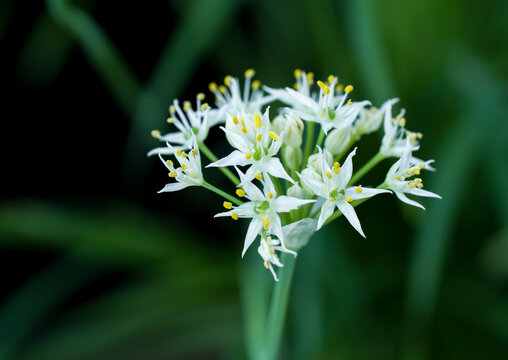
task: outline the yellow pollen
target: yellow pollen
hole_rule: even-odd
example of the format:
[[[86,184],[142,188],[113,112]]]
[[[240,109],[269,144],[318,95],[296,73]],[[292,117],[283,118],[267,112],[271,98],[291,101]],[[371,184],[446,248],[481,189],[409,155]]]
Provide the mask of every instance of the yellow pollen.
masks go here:
[[[348,94],[354,90],[353,86],[351,85],[347,85],[345,88],[345,92]]]
[[[241,189],[237,189],[236,191],[236,195],[239,197],[244,197],[245,195],[245,191]]]
[[[159,130],[152,130],[151,132],[151,136],[155,138],[158,138],[161,134]]]
[[[197,155],[197,150],[195,149],[193,149],[192,153],[195,158]]]
[[[269,253],[272,255],[275,254],[275,249],[272,247],[270,247],[269,249]]]
[[[357,193],[362,193],[362,188],[360,187],[358,187],[355,189]]]
[[[248,159],[252,158],[253,154],[251,153],[249,153],[245,155],[245,158]]]
[[[211,92],[215,92],[217,89],[217,84],[215,82],[211,82],[209,85],[209,89]]]
[[[319,81],[318,79],[317,84],[320,88],[324,88],[325,86],[325,85],[320,79]]]
[[[413,174],[411,170],[406,169],[404,172],[405,176],[408,177],[412,176]]]
[[[166,163],[166,164],[168,167],[172,167],[173,166],[173,162],[171,160],[167,160]]]
[[[205,103],[201,105],[201,109],[202,111],[206,110],[209,106],[207,103]]]
[[[254,124],[256,128],[261,128],[262,126],[262,121],[261,116],[257,113],[255,113],[254,118]]]
[[[261,86],[261,81],[259,80],[255,80],[253,81],[251,86],[253,90],[258,90]]]
[[[340,92],[344,90],[344,85],[340,84],[339,83],[336,87],[336,92]]]
[[[169,108],[170,113],[173,114],[176,112],[176,109],[174,105],[170,105]]]
[[[187,169],[187,165],[184,163],[182,163],[181,166],[182,170],[186,170]]]
[[[227,90],[227,89],[224,85],[220,85],[219,87],[219,91],[221,94],[225,94]]]
[[[255,74],[255,70],[253,69],[247,69],[244,74],[246,78],[247,77],[253,77]]]
[[[328,82],[331,83],[335,80],[335,76],[331,75],[329,75],[328,78]]]
[[[301,78],[302,74],[302,71],[299,69],[295,69],[294,71],[294,75],[296,79]]]
[[[423,138],[423,134],[419,132],[416,134],[416,135],[418,139],[422,139]]]
[[[299,87],[297,83],[294,83],[293,86],[294,89],[297,90],[299,89]]]
[[[266,218],[262,219],[262,220],[264,224],[263,228],[265,229],[263,230],[268,230],[270,226],[270,223],[269,218]]]
[[[230,75],[226,75],[228,76],[225,76],[224,80],[224,84],[227,86],[229,86],[232,78]]]
[[[247,129],[244,127],[240,130],[245,134],[247,133]]]
[[[418,168],[414,168],[413,170],[413,174],[418,175],[420,175],[420,169]]]
[[[230,209],[232,209],[232,203],[227,201],[224,201],[223,203],[223,207],[229,210]]]
[[[185,111],[189,111],[187,110],[191,109],[192,106],[190,102],[189,101],[185,101],[184,104],[183,108],[184,110]]]
[[[236,125],[240,122],[239,121],[237,117],[235,116],[232,118],[232,122]]]
[[[425,163],[421,163],[417,166],[421,169],[423,169],[425,167]]]
[[[188,157],[186,156],[188,155],[184,152],[182,152],[181,156],[184,158]]]
[[[353,100],[349,99],[346,104],[347,106],[352,105],[352,101]]]
[[[313,80],[314,77],[314,73],[312,72],[308,72],[306,76],[308,81]]]
[[[340,164],[339,162],[335,162],[333,165],[333,170],[335,174],[338,174],[340,172],[341,168],[340,169]]]
[[[274,196],[275,195],[271,192],[270,192],[266,195],[268,195],[268,198],[272,199]]]
[[[330,88],[327,86],[325,86],[323,90],[324,94],[327,95],[330,93]]]
[[[416,187],[416,183],[414,182],[410,182],[409,184],[409,188],[413,189],[414,188]]]
[[[406,119],[405,118],[401,118],[399,122],[399,123],[401,127],[405,127],[406,123]]]
[[[175,122],[177,120],[173,117],[169,117],[167,120],[167,122],[171,124]]]
[[[255,176],[256,179],[261,181],[263,177],[262,174],[263,173],[257,173]]]
[[[326,174],[325,174],[328,179],[331,179],[332,178],[332,174],[330,172],[326,172]]]
[[[234,212],[231,214],[232,219],[234,220],[238,220],[238,214]]]
[[[334,197],[329,197],[328,200],[332,202],[335,201]]]
[[[176,152],[178,156],[181,156],[182,155],[182,151],[181,150],[177,150],[177,152]]]
[[[269,131],[269,135],[273,140],[277,141],[279,140],[279,136],[274,132],[273,131]]]
[[[205,94],[203,93],[198,93],[196,97],[197,97],[198,100],[203,101],[205,98]]]
[[[413,142],[415,142],[417,137],[415,136],[417,135],[414,135],[410,137],[410,141]]]
[[[262,134],[258,134],[256,138],[257,141],[260,142],[262,138]]]
[[[353,198],[351,196],[347,196],[345,200],[349,203],[353,201]]]
[[[177,172],[176,171],[172,171],[167,175],[170,177],[176,177],[177,176]]]
[[[269,261],[267,260],[265,260],[264,263],[265,268],[268,269],[269,269]]]

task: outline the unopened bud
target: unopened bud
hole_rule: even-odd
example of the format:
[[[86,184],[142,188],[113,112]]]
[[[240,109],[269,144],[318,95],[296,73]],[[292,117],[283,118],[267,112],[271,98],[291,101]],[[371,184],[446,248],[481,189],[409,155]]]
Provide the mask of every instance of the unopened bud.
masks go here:
[[[320,175],[311,167],[308,167],[304,169],[301,174],[304,176],[311,178],[317,181],[322,181],[322,179]],[[307,195],[312,194],[314,194],[314,190],[309,188],[302,182],[302,187],[307,194]]]
[[[344,129],[335,129],[331,131],[328,135],[325,140],[325,149],[329,151],[333,156],[340,154],[345,148],[348,144],[351,138],[351,132],[349,127]]]
[[[318,173],[322,173],[321,164],[321,158],[320,154],[313,154],[308,158],[308,162],[307,167],[311,168]],[[333,157],[331,153],[328,150],[324,149],[323,151],[323,155],[327,164],[328,164],[330,167],[333,161]]]
[[[302,161],[303,155],[302,149],[300,147],[296,147],[286,146],[283,152],[283,159],[284,161],[290,169],[295,170],[299,169]]]
[[[288,196],[297,198],[301,199],[305,199],[306,197],[306,193],[302,187],[297,183],[295,183],[295,184],[288,188],[287,193]]]
[[[292,147],[299,147],[302,143],[302,135],[304,128],[303,121],[294,113],[290,113],[283,116],[281,114],[274,119],[272,127],[274,131],[278,134],[284,133],[284,137],[283,140],[284,144],[288,145]]]

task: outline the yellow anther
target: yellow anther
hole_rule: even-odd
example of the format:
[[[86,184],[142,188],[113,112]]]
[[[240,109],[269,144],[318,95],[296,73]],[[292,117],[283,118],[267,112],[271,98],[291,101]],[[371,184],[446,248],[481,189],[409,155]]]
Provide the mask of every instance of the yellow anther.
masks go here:
[[[347,106],[352,105],[352,100],[350,99],[349,98],[346,104]]]
[[[173,117],[169,117],[167,120],[167,122],[171,124],[175,122],[177,120]]]
[[[406,125],[406,120],[405,118],[401,118],[399,122],[399,124],[401,127],[405,127]]]
[[[272,255],[275,254],[275,249],[272,247],[270,247],[269,249],[269,253]]]
[[[255,70],[253,69],[247,69],[244,74],[246,78],[247,77],[253,77],[255,74]]]
[[[416,135],[418,139],[422,139],[423,138],[423,134],[419,132],[416,134]]]
[[[264,262],[264,266],[266,269],[270,269],[269,268],[270,265],[268,260],[265,260]]]
[[[302,75],[302,71],[300,69],[296,69],[295,68],[294,73],[295,78],[299,79],[299,77],[300,79]]]
[[[181,166],[182,170],[186,170],[187,169],[187,165],[184,163],[182,163]]]
[[[192,154],[195,158],[197,155],[197,150],[195,149],[192,150]]]
[[[345,92],[348,94],[354,90],[353,86],[351,85],[347,85],[345,88]]]
[[[152,130],[151,132],[151,136],[155,138],[161,137],[160,136],[161,134],[159,130]]]
[[[263,179],[262,173],[257,173],[255,176],[256,179],[260,181]]]
[[[240,122],[239,121],[237,117],[235,116],[232,118],[232,122],[236,125]]]
[[[238,214],[234,212],[231,214],[232,219],[234,220],[238,220]]]
[[[416,178],[415,177],[414,182],[418,184],[420,183],[421,184],[422,183],[422,179],[420,178]]]
[[[245,134],[247,133],[247,129],[245,127],[240,130]]]
[[[404,173],[406,177],[409,177],[413,175],[413,172],[411,170],[407,169],[403,171],[405,172]]]
[[[333,170],[335,174],[338,174],[340,171],[341,170],[339,162],[335,162],[333,165]]]
[[[338,84],[336,87],[336,92],[340,92],[344,90],[344,85],[342,84]]]
[[[215,92],[217,89],[217,84],[215,82],[211,82],[209,85],[209,89],[211,92]]]
[[[328,78],[328,82],[331,83],[335,80],[335,76],[331,75],[329,75]]]
[[[409,184],[409,188],[413,189],[414,188],[416,187],[416,183],[414,182],[410,182]]]
[[[173,114],[176,112],[176,109],[174,105],[170,105],[169,108],[170,113]]]
[[[241,189],[237,189],[236,191],[236,195],[239,197],[244,197],[245,195],[245,191]]]
[[[224,201],[223,203],[223,207],[229,210],[230,209],[232,209],[232,203],[227,201]]]
[[[259,113],[255,113],[254,118],[254,124],[256,128],[261,128],[262,126],[262,121],[261,117]]]
[[[182,151],[181,150],[177,150],[177,152],[176,152],[178,156],[181,156],[182,155]]]
[[[201,109],[202,111],[206,110],[209,106],[207,103],[205,103],[201,105]]]
[[[414,168],[413,170],[413,174],[416,175],[420,175],[420,169],[418,168]]]
[[[170,177],[176,177],[177,176],[177,172],[176,171],[172,171],[167,175]]]
[[[271,192],[270,191],[267,195],[269,199],[272,199],[274,196],[275,195]]]
[[[362,188],[360,187],[358,187],[355,189],[357,193],[362,193]]]
[[[270,223],[269,218],[265,218],[263,219],[262,219],[264,226],[263,225],[264,230],[268,230],[270,226]]]
[[[258,134],[256,138],[256,139],[259,143],[262,139],[262,134]]]
[[[312,72],[308,72],[306,76],[308,81],[313,80],[314,78],[314,73]]]
[[[334,197],[329,197],[328,200],[332,202],[336,200],[335,199]]]
[[[228,76],[225,76],[224,80],[224,84],[227,86],[229,86],[232,78],[230,75],[226,75]]]
[[[411,142],[415,142],[417,138],[416,135],[414,135],[409,138]]]
[[[273,131],[269,131],[269,135],[273,140],[277,141],[279,140],[279,136],[274,132]]]
[[[181,155],[183,158],[187,158],[187,154],[184,152],[183,151]]]
[[[327,86],[325,86],[323,90],[324,94],[327,95],[330,93],[330,88]]]
[[[173,167],[173,161],[169,160],[168,161],[167,159],[166,164],[168,167]]]
[[[425,163],[421,163],[417,166],[421,169],[423,169],[425,167]]]
[[[349,203],[353,201],[353,198],[351,196],[347,196],[345,200]]]
[[[203,93],[198,93],[196,97],[198,100],[203,101],[205,98],[205,94]]]
[[[253,81],[251,86],[253,90],[258,90],[261,86],[261,81],[259,80],[255,80]]]
[[[332,178],[332,174],[330,172],[326,172],[326,174],[325,174],[328,179],[331,179]]]
[[[224,94],[228,91],[227,90],[226,86],[222,85],[221,84],[218,88],[220,93],[223,94]]]
[[[318,79],[317,84],[320,88],[324,88],[325,86],[325,85],[320,79],[319,81]]]
[[[297,90],[299,89],[299,87],[297,83],[294,83],[293,86],[294,89]]]
[[[253,155],[252,153],[249,153],[245,155],[246,160],[247,159],[251,159]]]
[[[192,105],[189,101],[185,101],[183,105],[184,112],[185,111],[187,111],[191,109]]]

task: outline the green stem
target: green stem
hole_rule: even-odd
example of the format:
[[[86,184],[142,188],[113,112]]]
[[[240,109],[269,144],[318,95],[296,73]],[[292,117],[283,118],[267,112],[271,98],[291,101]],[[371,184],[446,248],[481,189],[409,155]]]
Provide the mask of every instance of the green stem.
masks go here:
[[[312,149],[313,140],[314,136],[314,129],[315,123],[313,122],[309,122],[307,127],[306,138],[304,156],[302,164],[302,170],[306,165],[307,161]]]
[[[284,265],[279,272],[279,280],[274,286],[266,328],[265,332],[266,336],[264,343],[266,347],[264,350],[262,358],[265,360],[273,360],[277,359],[279,349],[285,320],[288,302],[290,286],[295,265],[296,259],[292,254],[284,253],[281,259]]]
[[[204,181],[203,186],[204,187],[227,199],[234,204],[239,206],[243,204],[243,202],[229,194],[218,188]]]
[[[198,146],[202,153],[204,153],[211,162],[216,162],[218,159],[213,153],[204,143],[205,142],[199,142]],[[240,182],[239,178],[235,175],[228,169],[224,167],[219,167],[219,170],[223,172],[225,176],[229,178],[237,187],[240,183]]]
[[[319,146],[321,146],[325,136],[324,130],[323,132],[322,128],[319,134],[318,139],[316,143],[316,147]]]
[[[368,161],[362,168],[356,172],[350,180],[347,186],[351,186],[352,184],[356,184],[360,179],[374,167],[385,158],[384,155],[383,155],[378,152],[375,156]]]

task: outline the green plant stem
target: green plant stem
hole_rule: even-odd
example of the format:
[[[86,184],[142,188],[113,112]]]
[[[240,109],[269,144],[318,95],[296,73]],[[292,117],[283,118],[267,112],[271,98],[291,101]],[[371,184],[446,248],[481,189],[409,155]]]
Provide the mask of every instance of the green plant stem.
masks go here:
[[[198,145],[200,150],[204,153],[211,162],[214,162],[218,160],[218,159],[208,147],[202,142],[201,141]],[[228,169],[224,167],[219,167],[220,171],[222,171],[226,177],[230,180],[237,186],[241,183],[240,182],[239,178],[235,175]]]
[[[375,156],[368,161],[364,166],[353,175],[349,182],[347,186],[352,186],[350,185],[355,184],[366,174],[374,167],[385,158],[384,155],[383,155],[378,152]]]
[[[325,135],[324,131],[321,128],[321,130],[318,137],[316,144],[316,148],[318,146],[321,146],[323,142]]]
[[[279,349],[286,315],[290,288],[296,259],[292,254],[284,253],[282,257],[282,261],[284,265],[279,272],[279,280],[274,286],[266,327],[264,344],[267,345],[262,355],[262,360],[273,360],[277,359]]]
[[[309,122],[307,128],[305,146],[304,156],[302,164],[302,170],[306,165],[307,161],[312,149],[314,135],[314,131],[315,123],[313,122]]]
[[[243,204],[243,202],[233,196],[214,186],[206,182],[204,182],[202,186],[206,188],[227,199],[231,202],[238,206]]]

